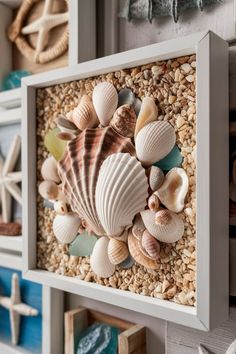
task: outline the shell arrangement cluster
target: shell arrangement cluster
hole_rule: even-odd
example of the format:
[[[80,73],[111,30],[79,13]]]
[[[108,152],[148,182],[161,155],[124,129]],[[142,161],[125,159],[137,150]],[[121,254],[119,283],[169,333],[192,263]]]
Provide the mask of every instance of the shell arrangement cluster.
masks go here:
[[[98,283],[103,283],[110,279],[115,278],[117,273],[136,268],[145,269],[150,278],[161,269],[164,257],[170,260],[168,269],[171,275],[171,256],[167,254],[167,250],[176,257],[179,251],[171,251],[172,245],[186,245],[186,234],[194,240],[195,223],[192,207],[195,203],[193,186],[194,178],[194,159],[192,166],[188,162],[189,156],[194,154],[195,138],[190,145],[184,144],[187,123],[195,130],[194,121],[195,114],[194,93],[187,95],[187,89],[194,87],[195,77],[195,57],[191,56],[151,65],[142,70],[134,67],[135,76],[146,73],[147,78],[142,78],[142,95],[138,94],[135,88],[130,85],[122,71],[116,73],[119,78],[123,74],[124,86],[117,85],[111,78],[113,74],[105,76],[102,80],[78,81],[76,103],[71,106],[69,98],[65,111],[56,111],[52,119],[39,125],[40,135],[42,139],[39,151],[45,151],[44,158],[39,161],[39,203],[43,203],[46,213],[43,217],[44,225],[39,223],[39,228],[46,225],[47,243],[58,243],[59,253],[63,252],[65,259],[69,260],[68,249],[73,249],[73,258],[78,246],[78,259],[84,251],[88,257],[82,257],[89,262],[90,278],[84,280],[91,281],[92,273]],[[161,298],[174,299],[174,301],[191,305],[195,305],[194,280],[194,262],[190,262],[193,267],[189,269],[192,285],[188,291],[179,291],[177,281],[173,282],[167,271],[163,271],[164,277],[156,280],[152,295]],[[50,90],[51,99],[55,102],[54,107],[60,106],[60,92],[57,98],[55,87]],[[149,81],[151,86],[161,84],[156,96],[143,84]],[[164,115],[165,105],[172,108],[170,120],[168,114]],[[90,237],[94,238],[85,251],[81,239],[85,244]],[[185,255],[193,258],[190,250],[185,250]],[[66,88],[68,92],[73,91],[73,83]],[[45,115],[45,111],[38,111],[39,118]],[[38,94],[38,101],[43,94],[41,89]],[[44,249],[39,246],[39,258]],[[173,89],[166,90],[173,81]],[[187,265],[180,256],[182,264]],[[188,223],[194,227],[188,229]],[[51,258],[58,257],[52,253]],[[194,255],[193,244],[191,250]],[[50,216],[47,220],[47,211]]]

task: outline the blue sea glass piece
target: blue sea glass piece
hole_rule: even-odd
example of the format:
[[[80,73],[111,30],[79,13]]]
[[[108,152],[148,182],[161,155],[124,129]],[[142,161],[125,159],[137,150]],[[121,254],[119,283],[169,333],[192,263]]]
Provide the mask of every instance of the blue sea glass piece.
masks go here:
[[[24,70],[16,70],[18,71],[13,71],[6,76],[3,81],[2,86],[2,90],[4,91],[16,88],[21,87],[21,80],[23,77],[31,75],[32,74],[28,71]]]
[[[127,259],[126,259],[121,263],[119,265],[121,268],[126,269],[130,268],[134,265],[134,261],[132,257],[129,255]]]
[[[165,171],[168,171],[173,168],[181,166],[183,160],[183,156],[182,156],[180,151],[177,145],[175,145],[173,149],[171,151],[166,157],[154,164],[156,166]]]
[[[116,328],[105,324],[99,323],[95,323],[84,331],[80,335],[77,349],[76,354],[117,354],[118,350],[118,338],[119,330]]]
[[[89,256],[91,255],[96,242],[97,242],[97,237],[94,235],[90,235],[86,232],[83,232],[83,233],[77,236],[74,241],[70,244],[69,249],[69,251],[70,255],[75,256]]]

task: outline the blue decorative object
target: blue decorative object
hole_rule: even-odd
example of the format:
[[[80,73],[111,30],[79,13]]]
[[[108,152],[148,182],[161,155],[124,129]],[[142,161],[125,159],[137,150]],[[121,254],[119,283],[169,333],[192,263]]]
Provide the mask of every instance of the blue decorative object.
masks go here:
[[[121,263],[119,265],[121,268],[126,269],[130,268],[134,265],[134,261],[132,257],[129,255],[127,259],[126,259]]]
[[[118,350],[118,338],[119,330],[116,328],[105,324],[99,323],[94,323],[94,324],[81,333],[77,349],[76,354],[117,354]]]
[[[181,166],[183,158],[179,149],[177,145],[174,146],[174,147],[168,155],[163,159],[154,164],[154,165],[158,167],[162,170],[164,171],[168,171],[174,167],[178,167]]]
[[[21,87],[21,80],[23,77],[31,75],[32,74],[28,71],[24,70],[16,70],[18,71],[13,71],[4,78],[2,85],[2,90],[4,91],[16,88]]]

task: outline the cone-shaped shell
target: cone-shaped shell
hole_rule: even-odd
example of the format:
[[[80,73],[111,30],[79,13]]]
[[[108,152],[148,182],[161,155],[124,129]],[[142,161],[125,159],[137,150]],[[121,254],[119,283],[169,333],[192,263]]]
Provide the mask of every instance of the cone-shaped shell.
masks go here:
[[[44,180],[47,180],[52,181],[56,183],[58,183],[60,182],[60,178],[58,174],[57,167],[57,163],[56,159],[52,156],[49,156],[49,157],[45,159],[42,165],[41,170],[41,174]]]
[[[153,166],[150,168],[149,181],[149,185],[153,192],[160,188],[164,180],[164,174],[162,170],[159,167]]]
[[[53,222],[53,231],[55,236],[58,240],[60,243],[65,244],[71,243],[75,238],[78,232],[78,231],[80,224],[80,218],[74,213],[69,213],[65,215],[56,215]]]
[[[138,240],[133,236],[132,232],[130,232],[128,238],[128,247],[131,255],[136,262],[141,265],[149,269],[157,269],[158,267],[158,263],[154,260],[144,255],[139,246],[139,240]]]
[[[104,230],[99,220],[95,205],[95,190],[100,168],[104,160],[111,154],[118,152],[128,152],[134,155],[135,153],[134,147],[129,138],[120,137],[110,126],[106,128],[98,129],[86,129],[75,139],[68,143],[65,155],[58,165],[58,169],[62,182],[62,189],[67,198],[68,203],[74,212],[78,213],[81,218],[85,220],[86,225],[88,225],[88,229],[98,235],[104,235]]]
[[[176,167],[170,170],[165,177],[164,183],[161,186],[156,193],[158,196],[162,204],[166,206],[170,210],[177,213],[183,210],[184,206],[184,202],[189,186],[188,177],[184,169]]]
[[[141,216],[140,213],[136,215],[133,225],[132,230],[133,236],[138,240],[140,240],[142,236],[144,231],[145,231],[145,226],[144,224]]]
[[[160,245],[156,238],[153,237],[148,231],[149,230],[145,230],[142,236],[141,242],[142,246],[149,256],[154,259],[158,259],[159,258],[160,250]]]
[[[117,107],[118,101],[118,96],[117,92],[115,88],[111,83],[107,82],[103,82],[94,87],[92,99],[94,107],[97,114],[99,120],[102,125],[105,126],[109,125],[109,123]]]
[[[121,106],[116,110],[110,123],[114,130],[118,132],[120,135],[131,138],[134,136],[134,131],[136,123],[136,116],[135,111],[133,107],[127,104],[122,106]]]
[[[115,271],[115,265],[110,262],[108,255],[108,248],[109,240],[107,237],[103,236],[104,237],[99,238],[94,247],[93,250],[92,254],[90,258],[90,264],[93,271],[96,275],[102,278],[107,278],[111,276],[112,276]]]
[[[122,263],[129,255],[129,253],[128,248],[126,243],[118,240],[114,238],[111,238],[108,245],[108,256],[111,263],[116,265]]]
[[[126,229],[132,226],[133,219],[136,214],[145,208],[148,195],[148,184],[146,175],[144,169],[136,158],[127,153],[117,153],[110,156],[102,163],[97,182],[95,199],[97,212],[102,225],[105,231],[108,236],[118,236]]]
[[[141,108],[137,119],[134,136],[136,137],[140,130],[147,124],[157,120],[158,114],[158,109],[153,98],[149,97],[145,97],[142,101]]]
[[[93,106],[92,101],[88,95],[84,95],[81,99],[78,106],[73,110],[73,113],[71,118],[73,122],[77,127],[80,131],[82,131],[87,128],[92,128],[98,126],[99,123],[97,115]]]
[[[173,127],[169,123],[165,121],[157,121],[150,123],[145,126],[141,129],[137,135],[135,142],[137,157],[145,166],[149,166],[158,161],[164,158],[172,149],[175,143],[176,139],[175,131]]]
[[[183,236],[184,230],[184,224],[182,219],[179,215],[172,212],[166,209],[158,211],[157,213],[150,210],[146,210],[141,213],[142,218],[145,225],[150,234],[158,240],[162,242],[168,243],[172,243],[177,241]]]

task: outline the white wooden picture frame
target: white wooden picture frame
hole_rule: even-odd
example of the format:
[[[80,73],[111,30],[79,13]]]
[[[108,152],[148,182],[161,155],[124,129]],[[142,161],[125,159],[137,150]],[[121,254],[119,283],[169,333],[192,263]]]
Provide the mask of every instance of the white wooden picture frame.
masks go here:
[[[212,32],[207,32],[156,44],[73,66],[68,68],[24,78],[22,86],[23,132],[23,228],[24,240],[23,244],[24,278],[54,287],[69,292],[163,319],[206,331],[216,326],[228,317],[228,241],[228,91],[228,44]],[[186,306],[167,301],[119,290],[37,269],[37,207],[36,198],[37,194],[36,183],[36,89],[93,76],[101,74],[145,64],[160,60],[165,60],[194,53],[197,57],[197,191],[197,307]]]

